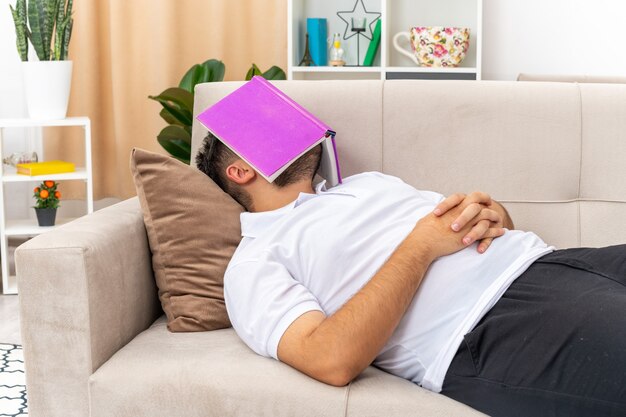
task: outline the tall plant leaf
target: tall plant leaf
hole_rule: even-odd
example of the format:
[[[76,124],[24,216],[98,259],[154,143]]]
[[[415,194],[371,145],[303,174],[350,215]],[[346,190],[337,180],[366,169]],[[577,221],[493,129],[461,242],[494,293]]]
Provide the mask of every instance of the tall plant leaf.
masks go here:
[[[69,20],[67,25],[65,28],[63,35],[63,40],[61,58],[63,60],[67,60],[68,58],[69,48],[69,44],[71,37],[73,25],[73,21],[74,21],[70,14],[68,14]]]
[[[61,30],[61,27],[65,21],[64,0],[56,0],[55,5],[55,9],[56,13],[55,17],[56,25],[54,40],[54,60],[61,60],[63,34],[64,30]]]
[[[15,26],[16,34],[16,44],[21,61],[28,61],[28,41],[27,22],[25,0],[17,0],[15,9],[9,4]]]
[[[58,61],[63,59],[63,40],[64,34],[68,25],[70,21],[71,16],[67,15],[62,21],[57,21],[57,29],[56,27],[57,32],[55,35],[55,42],[54,59]]]
[[[49,51],[50,43],[46,44],[45,35],[45,22],[43,0],[30,0],[28,3],[28,21],[31,29],[30,38],[37,55],[40,61],[45,61],[49,60]]]
[[[53,33],[56,21],[57,4],[57,0],[40,0],[43,2],[44,12],[44,40],[48,48],[48,59],[55,59],[51,54],[51,46],[53,37]]]
[[[73,22],[74,20],[72,16],[73,14],[73,0],[67,0],[67,7],[66,5],[65,15],[70,17],[68,25],[67,25],[63,34],[63,43],[62,60],[67,60],[69,51],[69,44],[71,37],[73,26]],[[62,0],[63,4],[66,0]]]

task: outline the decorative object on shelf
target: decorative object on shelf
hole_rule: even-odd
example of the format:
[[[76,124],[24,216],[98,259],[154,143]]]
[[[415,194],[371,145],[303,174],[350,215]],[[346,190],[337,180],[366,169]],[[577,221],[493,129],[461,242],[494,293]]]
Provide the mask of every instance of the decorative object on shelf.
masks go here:
[[[360,53],[359,49],[360,37],[362,36],[371,41],[374,30],[372,29],[372,25],[381,18],[381,13],[377,12],[368,12],[362,0],[356,0],[354,7],[351,11],[338,11],[337,16],[346,24],[344,32],[343,39],[347,40],[356,35],[357,37],[357,61],[356,66],[360,66]],[[366,25],[368,15],[376,16],[371,21],[369,25]],[[348,36],[348,26],[352,34]],[[347,20],[349,17],[350,21]]]
[[[59,206],[59,201],[61,197],[61,193],[57,190],[58,182],[47,180],[42,182],[39,186],[34,189],[34,193],[33,195],[36,200],[36,205],[34,206],[39,224],[41,226],[53,226],[55,223],[56,211]]]
[[[393,39],[393,44],[396,50],[410,58],[418,65],[426,67],[457,67],[463,60],[469,48],[470,28],[450,27],[435,26],[431,27],[412,27],[409,32],[400,32],[395,35]],[[406,49],[400,46],[398,41],[401,37],[407,39],[410,43],[413,53],[408,52]]]
[[[343,60],[344,52],[343,48],[341,47],[340,34],[336,32],[333,36],[333,41],[330,49],[329,56],[329,64],[332,66],[345,66],[345,61]]]
[[[327,66],[327,19],[323,18],[307,18],[307,31],[309,43],[309,52],[315,66]]]
[[[35,119],[61,119],[66,117],[71,82],[72,62],[68,60],[69,43],[71,38],[73,23],[72,12],[73,0],[17,0],[15,8],[10,6],[15,26],[17,49],[23,64],[23,70],[26,100],[29,116]],[[40,61],[29,62],[28,58],[29,40]]]
[[[55,160],[50,161],[26,163],[21,163],[16,165],[17,170],[17,174],[30,176],[43,175],[48,175],[64,173],[75,172],[75,164],[70,162]]]
[[[3,159],[3,164],[9,165],[15,167],[19,164],[38,162],[38,156],[36,152],[16,152],[7,157]]]
[[[158,143],[173,157],[187,164],[190,164],[191,146],[191,134],[194,96],[194,89],[196,84],[208,82],[218,82],[224,80],[225,66],[223,62],[215,59],[210,59],[201,64],[194,65],[185,73],[178,86],[167,89],[157,96],[147,96],[153,100],[157,101],[164,107],[159,114],[168,124],[157,136]],[[253,63],[245,76],[247,81],[255,75],[260,75],[269,80],[286,80],[286,74],[281,68],[274,66],[263,72]]]
[[[365,66],[372,66],[374,60],[379,48],[381,36],[381,26],[382,20],[379,19],[376,24],[372,39],[369,45],[363,64]]]
[[[314,62],[310,53],[309,42],[309,35],[307,32],[305,35],[305,50],[302,58],[299,64],[299,66],[313,66]]]

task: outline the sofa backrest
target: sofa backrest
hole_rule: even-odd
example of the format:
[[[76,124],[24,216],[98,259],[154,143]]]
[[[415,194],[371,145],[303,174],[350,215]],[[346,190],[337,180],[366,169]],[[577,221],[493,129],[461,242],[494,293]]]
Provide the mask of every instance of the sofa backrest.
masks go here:
[[[519,229],[534,231],[549,243],[558,247],[595,246],[626,243],[626,85],[472,81],[376,80],[334,81],[277,81],[276,86],[337,130],[338,151],[344,176],[372,169],[397,176],[419,189],[434,190],[444,194],[485,190],[504,204]],[[198,113],[240,86],[242,82],[203,83],[196,87],[194,115]],[[194,119],[192,146],[192,159],[206,134],[206,129]]]

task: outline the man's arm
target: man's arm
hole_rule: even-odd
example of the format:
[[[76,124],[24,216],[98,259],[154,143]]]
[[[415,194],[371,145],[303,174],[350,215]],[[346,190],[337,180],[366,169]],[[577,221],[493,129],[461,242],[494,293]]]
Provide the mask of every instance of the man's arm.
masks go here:
[[[318,311],[305,313],[293,322],[283,335],[278,346],[278,356],[280,360],[316,379],[335,386],[342,386],[348,383],[372,362],[390,337],[402,318],[431,263],[439,257],[456,252],[467,246],[461,238],[464,234],[457,233],[450,228],[451,221],[461,214],[466,205],[461,204],[439,217],[431,214],[421,219],[388,260],[367,284],[334,314],[328,317]],[[485,209],[469,221],[460,231],[467,233],[474,230],[481,238],[501,236],[504,229],[490,227],[491,223],[497,221],[498,215],[493,210]]]

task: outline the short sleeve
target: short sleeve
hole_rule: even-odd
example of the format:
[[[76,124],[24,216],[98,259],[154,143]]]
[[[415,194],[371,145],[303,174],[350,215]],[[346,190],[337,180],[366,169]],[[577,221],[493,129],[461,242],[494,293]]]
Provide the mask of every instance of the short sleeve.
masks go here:
[[[305,287],[291,276],[287,269],[282,264],[270,259],[260,259],[240,263],[228,268],[224,280],[224,291],[226,306],[232,325],[239,336],[252,350],[261,355],[278,359],[277,352],[280,339],[289,326],[299,317],[306,312],[314,310],[323,311],[314,295]]]

